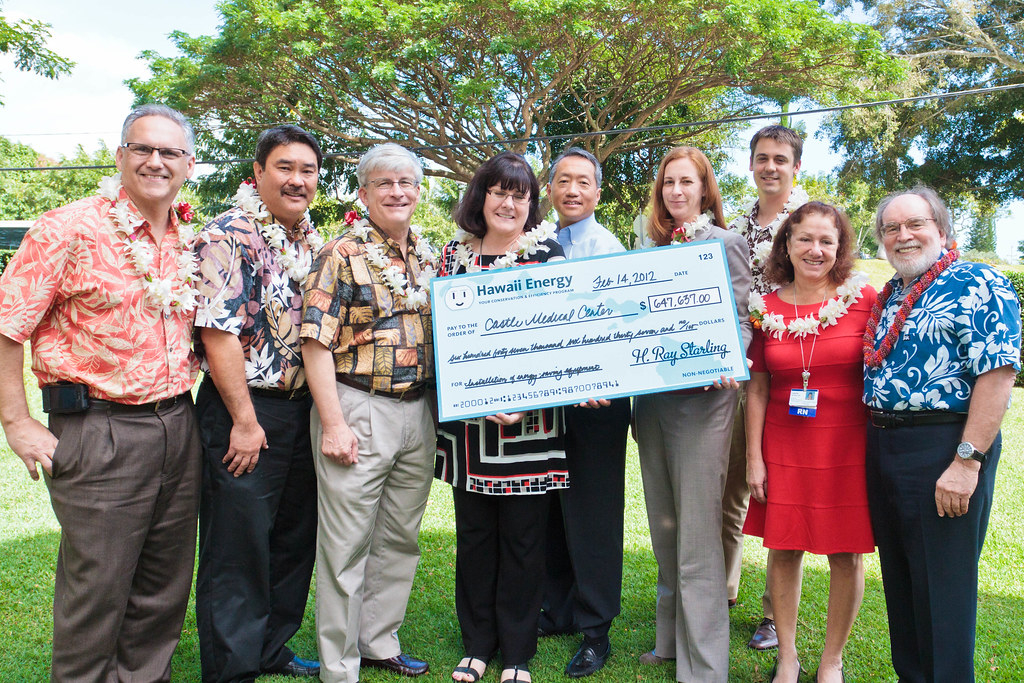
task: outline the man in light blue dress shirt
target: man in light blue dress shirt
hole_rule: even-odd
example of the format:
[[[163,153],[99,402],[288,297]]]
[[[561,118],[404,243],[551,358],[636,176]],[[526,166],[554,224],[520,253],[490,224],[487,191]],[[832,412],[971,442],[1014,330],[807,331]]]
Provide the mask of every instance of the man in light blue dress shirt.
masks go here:
[[[620,608],[623,550],[623,520],[626,438],[630,416],[630,399],[591,401],[591,407],[571,406],[565,408],[567,430],[565,446],[571,482],[570,489],[549,494],[552,505],[548,537],[548,574],[544,606],[539,628],[542,634],[582,632],[583,641],[565,670],[566,675],[575,678],[591,675],[603,667],[611,651],[608,631]],[[602,175],[599,161],[587,151],[575,147],[565,150],[553,163],[547,191],[559,219],[557,238],[569,260],[626,251],[618,239],[594,219],[594,211],[599,200]]]

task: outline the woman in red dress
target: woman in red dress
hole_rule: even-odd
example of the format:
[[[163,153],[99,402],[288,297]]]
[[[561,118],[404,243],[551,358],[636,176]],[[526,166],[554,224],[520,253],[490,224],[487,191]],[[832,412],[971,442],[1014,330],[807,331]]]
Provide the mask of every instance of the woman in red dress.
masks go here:
[[[831,571],[825,643],[816,677],[821,683],[843,682],[842,654],[863,597],[864,580],[862,554],[873,552],[874,544],[868,512],[864,469],[866,409],[863,404],[862,335],[876,295],[863,276],[852,274],[852,233],[847,216],[829,204],[809,202],[792,213],[782,225],[773,242],[765,273],[780,288],[762,298],[751,294],[750,307],[755,333],[748,354],[752,364],[747,392],[747,477],[752,499],[743,532],[764,538],[772,568],[769,587],[779,640],[778,658],[770,680],[785,683],[797,681],[800,669],[795,645],[804,551],[827,555]]]

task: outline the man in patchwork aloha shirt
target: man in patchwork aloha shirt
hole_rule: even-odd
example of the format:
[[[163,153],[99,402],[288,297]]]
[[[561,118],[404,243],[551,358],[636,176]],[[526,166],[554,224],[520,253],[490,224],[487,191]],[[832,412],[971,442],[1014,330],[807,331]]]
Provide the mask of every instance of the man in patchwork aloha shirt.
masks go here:
[[[191,210],[174,198],[194,169],[194,134],[183,115],[163,105],[142,105],[127,116],[115,158],[119,173],[100,182],[100,193],[46,213],[32,227],[0,279],[0,417],[8,444],[24,462],[33,480],[42,468],[61,533],[54,589],[51,681],[169,681],[192,582],[199,481],[199,446],[190,391],[199,368],[191,349],[196,273],[189,228],[180,223]],[[23,342],[31,339],[32,367],[42,389],[49,430],[30,415],[23,382]]]
[[[294,125],[284,125],[265,130],[257,141],[254,169],[255,186],[244,182],[235,197],[236,206],[213,219],[200,234],[195,248],[201,264],[196,348],[206,373],[197,397],[197,414],[204,453],[199,526],[200,541],[196,607],[203,680],[208,682],[251,681],[262,673],[314,677],[320,672],[317,663],[296,657],[286,644],[302,625],[313,567],[317,526],[316,487],[309,429],[311,400],[302,363],[299,335],[303,283],[322,241],[304,214],[316,192],[322,152],[314,136]]]
[[[764,279],[764,267],[775,236],[787,216],[806,202],[808,197],[802,188],[793,185],[801,163],[803,140],[796,131],[782,125],[768,125],[756,132],[750,142],[750,169],[758,194],[758,200],[746,212],[731,222],[729,229],[743,235],[750,249],[751,293],[762,295],[770,293],[777,287]],[[723,518],[722,540],[726,564],[729,607],[737,603],[742,563],[743,526],[749,501],[746,474],[745,391],[740,392],[730,449],[730,460],[722,506]],[[760,651],[778,647],[773,610],[767,585],[771,570],[770,560],[766,568],[766,587],[762,594],[762,617],[747,646]]]
[[[434,381],[431,311],[426,289],[435,260],[427,242],[412,231],[411,218],[419,198],[422,169],[414,154],[394,143],[375,146],[361,158],[357,168],[360,200],[367,206],[368,220],[359,220],[347,233],[326,245],[315,262],[306,285],[301,332],[303,357],[315,403],[312,419],[320,531],[317,540],[317,623],[323,682],[358,683],[360,666],[381,668],[411,677],[427,673],[428,663],[403,653],[397,635],[404,616],[419,556],[418,532],[432,481],[436,436],[429,395]]]
[[[973,682],[979,558],[986,533],[1001,445],[1000,426],[1020,362],[1021,309],[1013,288],[1005,276],[987,265],[958,260],[949,213],[933,190],[920,187],[885,198],[876,213],[876,233],[897,273],[880,294],[866,333],[864,402],[870,407],[866,467],[869,505],[885,591],[893,665],[900,682]]]

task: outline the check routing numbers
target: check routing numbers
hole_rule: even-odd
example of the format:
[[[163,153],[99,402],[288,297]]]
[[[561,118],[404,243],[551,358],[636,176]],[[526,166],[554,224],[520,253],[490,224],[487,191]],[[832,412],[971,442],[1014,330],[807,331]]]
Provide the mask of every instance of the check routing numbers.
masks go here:
[[[431,290],[440,418],[446,420],[572,403],[594,398],[610,398],[706,385],[721,376],[749,379],[728,268],[721,241],[709,241],[606,256],[481,272],[432,280]]]

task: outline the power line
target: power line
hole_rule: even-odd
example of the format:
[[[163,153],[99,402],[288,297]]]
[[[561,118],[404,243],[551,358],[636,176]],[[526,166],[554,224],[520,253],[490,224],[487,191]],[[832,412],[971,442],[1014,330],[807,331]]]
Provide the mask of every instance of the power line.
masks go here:
[[[957,91],[850,104],[796,111],[755,114],[722,118],[631,128],[603,130],[530,137],[492,140],[481,142],[472,142],[410,147],[410,151],[444,150],[541,142],[555,140],[574,139],[608,135],[619,135],[661,131],[682,128],[707,126],[783,117],[804,116],[863,108],[867,108],[933,100],[942,100],[974,95],[982,95],[1024,88],[1024,83],[1018,83]],[[0,172],[90,170],[111,169],[114,165],[81,165],[75,166],[13,167],[0,168]],[[217,165],[252,163],[253,158],[233,158],[218,160],[197,160],[196,164]],[[346,157],[343,152],[324,153],[325,159]]]

